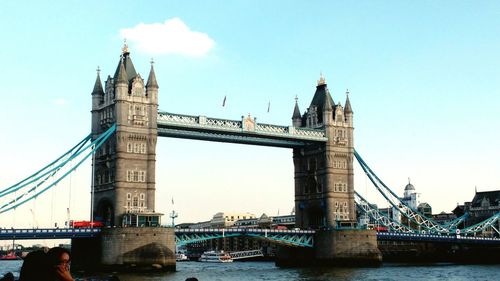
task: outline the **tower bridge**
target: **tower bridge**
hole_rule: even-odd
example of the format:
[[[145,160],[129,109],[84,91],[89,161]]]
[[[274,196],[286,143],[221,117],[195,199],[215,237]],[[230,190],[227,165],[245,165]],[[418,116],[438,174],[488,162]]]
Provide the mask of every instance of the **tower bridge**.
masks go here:
[[[105,265],[116,266],[159,264],[165,268],[175,268],[175,244],[234,235],[242,235],[272,240],[288,246],[292,245],[300,247],[279,247],[277,254],[281,264],[304,263],[298,257],[326,264],[348,263],[355,264],[381,262],[381,254],[377,246],[377,239],[391,241],[409,239],[432,240],[449,242],[448,238],[433,239],[435,233],[449,235],[459,223],[443,226],[435,223],[398,201],[397,197],[375,174],[354,149],[354,115],[347,92],[344,104],[334,102],[324,77],[319,78],[311,103],[302,115],[296,100],[293,111],[292,124],[288,126],[259,123],[249,114],[238,120],[220,119],[201,115],[195,116],[158,111],[159,84],[152,64],[146,81],[136,71],[126,44],[120,56],[115,73],[107,77],[103,86],[99,71],[92,91],[91,134],[60,158],[28,178],[0,192],[1,197],[26,188],[26,192],[0,207],[0,213],[8,211],[35,198],[61,180],[40,189],[71,160],[92,156],[92,191],[91,206],[92,220],[102,221],[106,227],[93,231],[52,229],[38,230],[0,231],[0,239],[10,238],[21,239],[48,237],[72,238],[75,261],[81,261],[96,256],[92,249],[102,249],[100,262]],[[300,231],[291,233],[265,230],[214,230],[190,231],[159,227],[161,214],[156,212],[156,145],[158,137],[167,137],[286,148],[292,149],[294,168],[295,222]],[[354,191],[354,159],[359,162],[364,172],[392,206],[421,229],[432,232],[426,234],[418,233],[376,212],[367,201]],[[390,235],[356,227],[356,207],[397,233]],[[486,222],[468,229],[468,235],[496,225],[500,214]],[[79,160],[78,165],[60,177],[65,177],[84,160]]]
[[[102,220],[109,226],[121,225],[130,213],[155,213],[155,166],[157,137],[171,137],[292,148],[295,171],[295,205],[297,226],[304,228],[335,227],[339,221],[354,224],[356,220],[355,214],[353,172],[353,112],[347,95],[344,107],[339,102],[335,105],[328,89],[324,77],[320,77],[310,105],[305,113],[301,115],[297,101],[294,108],[291,126],[283,126],[257,123],[255,118],[242,116],[241,120],[227,120],[207,117],[158,112],[158,84],[152,63],[147,82],[135,71],[128,47],[124,46],[117,68],[113,76],[108,76],[103,89],[99,72],[92,93],[92,138],[94,139],[116,123],[115,135],[97,153],[93,160],[94,187],[93,212],[95,219]]]
[[[96,138],[116,124],[114,135],[93,157],[93,188],[92,211],[94,219],[102,221],[108,226],[128,225],[135,219],[143,218],[146,226],[157,224],[160,214],[155,213],[155,166],[157,137],[168,137],[291,148],[294,160],[296,226],[303,229],[334,229],[340,223],[352,226],[356,224],[356,211],[354,199],[353,166],[353,113],[348,95],[343,106],[333,101],[324,78],[320,76],[312,101],[303,115],[296,101],[292,117],[292,125],[284,126],[258,123],[249,114],[238,120],[228,120],[208,117],[158,112],[158,101],[159,87],[153,65],[150,69],[147,82],[136,72],[127,46],[124,45],[114,76],[108,76],[103,88],[99,72],[92,92],[92,139]],[[327,246],[317,250],[317,257],[326,260],[344,259],[349,260],[363,259],[379,262],[381,257],[376,246],[375,233],[365,230],[363,235],[353,239],[347,238],[345,243],[340,239],[351,235],[336,236],[331,233],[315,238]],[[341,244],[351,248],[357,247],[356,251],[344,251],[343,255],[336,254],[334,248]]]

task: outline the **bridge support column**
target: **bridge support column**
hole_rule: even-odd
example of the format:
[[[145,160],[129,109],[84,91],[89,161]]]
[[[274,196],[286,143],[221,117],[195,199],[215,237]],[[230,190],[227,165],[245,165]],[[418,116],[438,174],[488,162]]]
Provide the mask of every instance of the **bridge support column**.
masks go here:
[[[382,260],[382,256],[377,244],[376,232],[372,230],[346,229],[344,230],[331,230],[317,231],[314,238],[315,250],[315,259],[318,264],[333,265],[362,266],[379,265]]]
[[[382,256],[377,245],[377,241],[376,232],[372,230],[345,229],[347,230],[317,230],[314,239],[314,249],[283,247],[278,247],[276,263],[279,266],[326,266],[368,266],[379,265],[382,261]]]
[[[176,267],[175,252],[175,238],[174,229],[170,228],[156,227],[127,227],[123,228],[103,228],[101,235],[101,246],[102,250],[101,259],[101,264],[104,268],[108,268],[114,270],[152,270],[175,271]]]

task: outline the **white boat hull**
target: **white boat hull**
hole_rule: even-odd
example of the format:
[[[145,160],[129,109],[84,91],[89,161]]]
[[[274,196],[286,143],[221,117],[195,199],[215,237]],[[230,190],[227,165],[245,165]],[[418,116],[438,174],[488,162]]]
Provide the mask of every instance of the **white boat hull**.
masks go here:
[[[204,259],[200,258],[199,261],[202,262],[219,263],[229,263],[234,261],[232,259],[222,260],[218,259],[220,260],[212,259]]]
[[[226,253],[222,251],[218,252],[214,251],[208,251],[203,253],[199,259],[200,262],[222,263],[234,262],[231,256]]]

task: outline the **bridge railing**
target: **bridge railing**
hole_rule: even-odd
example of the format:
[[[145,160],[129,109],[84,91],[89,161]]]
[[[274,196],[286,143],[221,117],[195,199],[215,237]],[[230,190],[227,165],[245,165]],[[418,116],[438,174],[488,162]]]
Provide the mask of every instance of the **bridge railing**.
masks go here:
[[[464,236],[453,234],[446,235],[436,234],[429,234],[407,233],[385,232],[378,232],[377,235],[378,240],[385,240],[392,241],[396,240],[401,241],[416,241],[455,242],[478,243],[489,243],[500,244],[500,238],[492,237],[474,237]]]
[[[228,233],[254,233],[285,234],[313,234],[316,232],[313,230],[294,230],[272,229],[263,229],[241,228],[197,228],[195,229],[175,229],[175,233],[223,233],[221,232]]]
[[[76,237],[93,237],[102,231],[100,228],[46,228],[34,229],[0,229],[0,240],[13,239],[43,239],[47,238],[62,239]]]
[[[320,129],[314,129],[300,128],[289,126],[274,125],[254,122],[252,119],[233,120],[213,118],[202,116],[195,116],[179,114],[175,114],[166,112],[158,112],[157,122],[159,127],[162,126],[173,126],[197,129],[209,129],[218,131],[235,132],[239,133],[244,132],[250,132],[263,135],[283,137],[288,138],[309,140],[318,141],[326,141],[327,137],[324,130]]]
[[[240,228],[219,228],[217,229],[209,228],[203,229],[175,229],[176,241],[178,245],[186,244],[208,240],[230,237],[245,236],[272,241],[275,243],[291,246],[306,247],[313,247],[314,243],[314,230],[286,230],[264,229]]]

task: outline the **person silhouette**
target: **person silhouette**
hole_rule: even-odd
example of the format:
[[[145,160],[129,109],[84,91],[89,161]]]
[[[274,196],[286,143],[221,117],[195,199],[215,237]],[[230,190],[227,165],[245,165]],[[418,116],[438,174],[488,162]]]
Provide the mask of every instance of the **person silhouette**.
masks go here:
[[[70,265],[71,259],[69,250],[61,247],[55,247],[50,249],[47,253],[47,257],[49,273],[49,279],[47,280],[54,281],[75,281],[71,275],[70,270]]]
[[[10,272],[7,272],[1,279],[0,277],[0,281],[15,281],[14,275]]]
[[[27,254],[27,255],[24,259],[20,272],[19,281],[30,281],[49,280],[48,278],[49,270],[47,260],[47,256],[44,250],[37,250]]]

